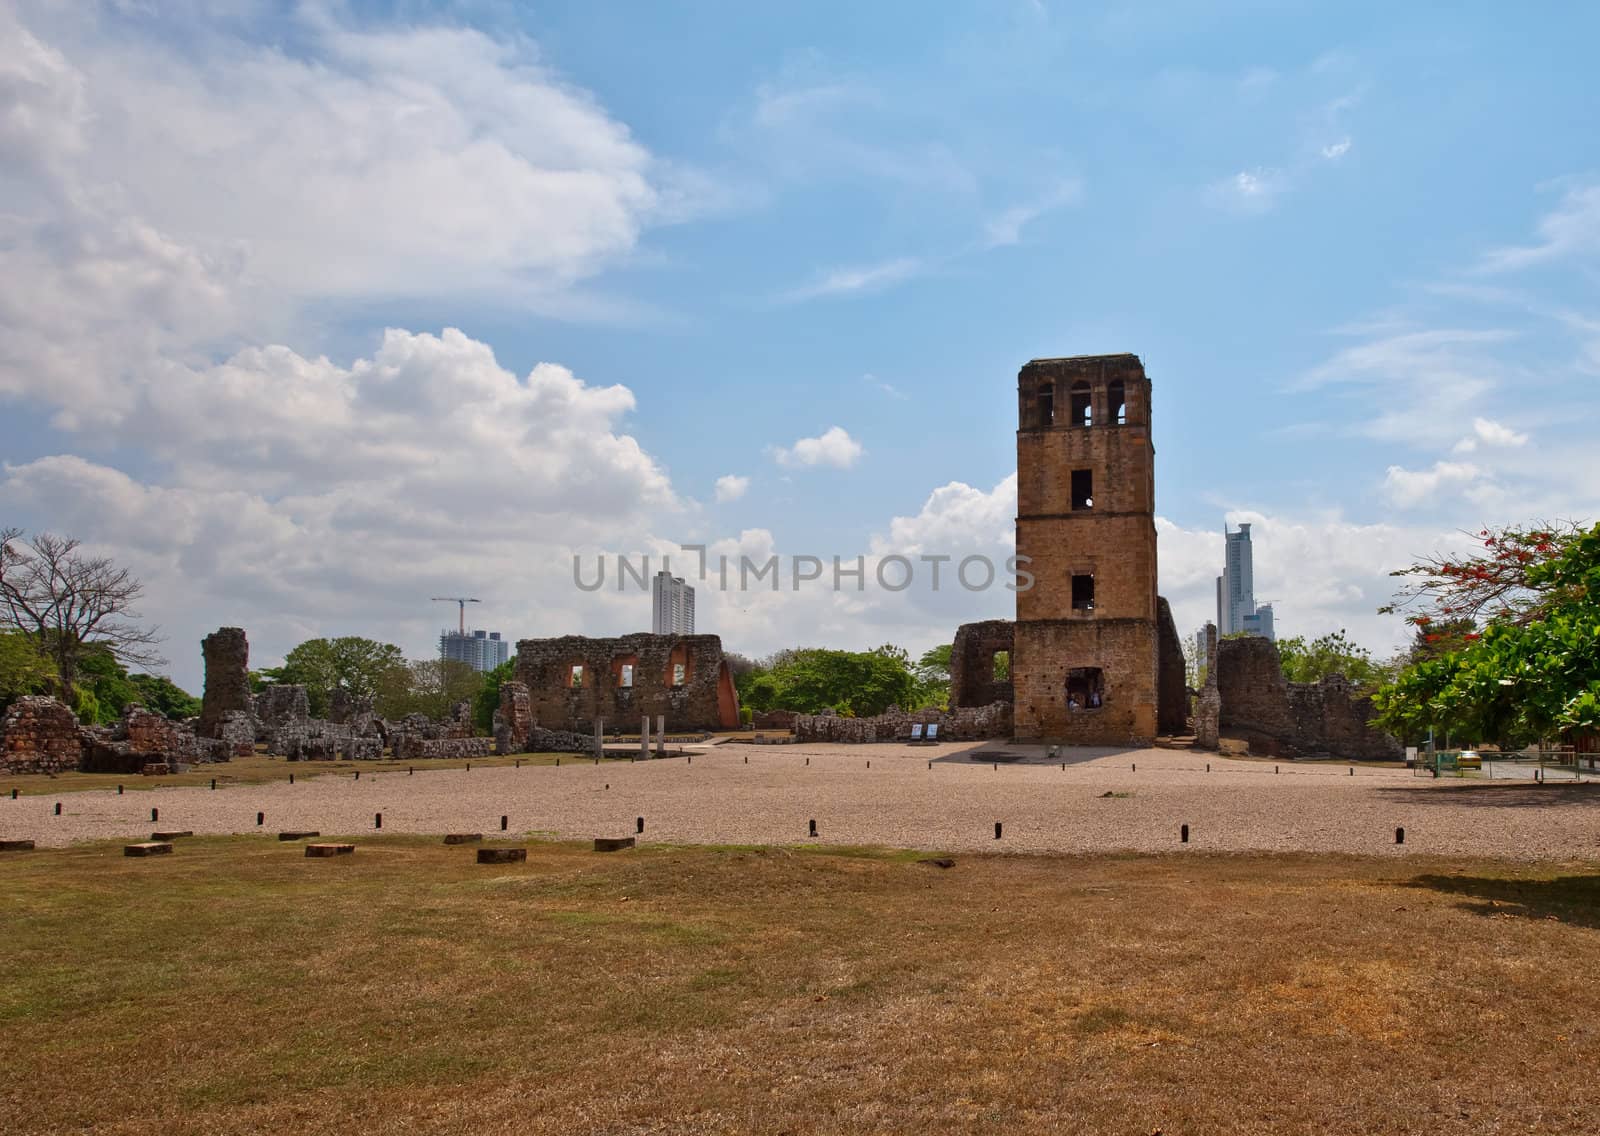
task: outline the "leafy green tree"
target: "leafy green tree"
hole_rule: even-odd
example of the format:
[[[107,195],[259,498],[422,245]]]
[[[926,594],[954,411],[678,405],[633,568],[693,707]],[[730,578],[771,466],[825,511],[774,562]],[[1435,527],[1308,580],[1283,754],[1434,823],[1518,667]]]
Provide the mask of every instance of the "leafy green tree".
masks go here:
[[[179,720],[198,716],[201,708],[201,700],[183,690],[166,677],[146,674],[132,674],[128,679],[138,692],[137,700],[146,708],[170,719]]]
[[[919,657],[914,669],[918,690],[916,699],[917,707],[932,705],[943,709],[948,707],[951,694],[952,662],[952,644],[944,643],[928,650]],[[1009,676],[1009,659],[1007,659],[1007,672]]]
[[[334,689],[343,689],[356,699],[378,699],[381,693],[393,694],[407,690],[406,661],[399,647],[360,637],[308,640],[289,652],[282,667],[277,669],[277,682],[305,685],[312,715],[326,718]]]
[[[1565,730],[1600,730],[1600,524],[1529,544],[1531,538],[1548,533],[1546,528],[1531,530],[1514,546],[1517,566],[1519,589],[1517,599],[1493,609],[1482,631],[1461,633],[1461,647],[1416,661],[1402,672],[1394,686],[1375,697],[1380,723],[1393,732],[1416,738],[1429,728],[1476,740],[1517,746],[1556,736]],[[1429,627],[1432,618],[1425,615],[1412,621]]]
[[[401,717],[409,713],[422,713],[434,719],[443,719],[461,702],[475,703],[484,686],[484,675],[458,660],[429,659],[413,661],[405,666],[404,694],[397,698],[395,688],[387,686],[378,708],[384,717]],[[396,676],[390,675],[391,683]]]
[[[752,709],[784,708],[814,714],[826,709],[863,716],[881,713],[891,705],[910,707],[917,701],[918,684],[905,651],[888,645],[871,651],[857,652],[808,648],[780,652],[766,675],[755,678],[750,687]]]
[[[1369,650],[1351,641],[1344,629],[1323,635],[1308,643],[1300,636],[1279,639],[1277,643],[1282,671],[1286,680],[1294,682],[1316,682],[1333,674],[1342,674],[1355,686],[1372,688],[1387,680],[1389,673],[1385,666],[1374,661]]]
[[[474,699],[474,721],[477,728],[487,734],[493,727],[493,716],[499,705],[501,684],[514,678],[516,660],[514,656],[505,663],[499,665],[483,675],[481,687]]]
[[[48,661],[41,655],[29,636],[16,632],[0,632],[0,711],[16,698],[24,695],[43,693],[49,690],[53,671]]]

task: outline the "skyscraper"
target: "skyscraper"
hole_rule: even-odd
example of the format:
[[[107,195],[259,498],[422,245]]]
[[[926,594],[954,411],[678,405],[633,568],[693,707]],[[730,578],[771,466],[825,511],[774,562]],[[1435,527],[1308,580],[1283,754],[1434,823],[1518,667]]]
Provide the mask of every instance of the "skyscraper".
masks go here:
[[[477,630],[465,632],[457,630],[442,632],[440,636],[440,655],[442,660],[465,663],[480,672],[490,671],[508,660],[508,641],[502,639],[500,633]]]
[[[695,590],[681,578],[671,576],[667,570],[657,572],[652,581],[652,633],[659,634],[691,635],[695,633]]]
[[[1270,604],[1256,606],[1253,587],[1253,555],[1249,523],[1242,523],[1236,533],[1225,532],[1225,556],[1224,575],[1217,577],[1217,626],[1219,636],[1242,633],[1274,639],[1273,610]]]

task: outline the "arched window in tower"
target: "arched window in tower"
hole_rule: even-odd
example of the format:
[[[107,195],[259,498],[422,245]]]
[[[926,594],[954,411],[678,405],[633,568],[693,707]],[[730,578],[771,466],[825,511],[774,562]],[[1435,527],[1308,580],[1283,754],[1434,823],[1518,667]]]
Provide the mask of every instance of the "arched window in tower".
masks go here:
[[[1125,392],[1125,383],[1121,380],[1115,380],[1108,385],[1108,400],[1110,421],[1117,425],[1127,424],[1127,412]]]
[[[1069,425],[1076,427],[1087,427],[1092,425],[1093,415],[1090,388],[1087,383],[1079,382],[1070,387]]]
[[[1039,425],[1043,427],[1050,427],[1054,425],[1054,383],[1046,382],[1040,385],[1038,395]]]

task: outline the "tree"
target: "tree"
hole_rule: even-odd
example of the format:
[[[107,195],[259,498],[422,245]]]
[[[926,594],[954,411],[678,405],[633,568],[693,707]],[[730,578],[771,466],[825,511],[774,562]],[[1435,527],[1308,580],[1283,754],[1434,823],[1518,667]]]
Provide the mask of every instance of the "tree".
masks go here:
[[[499,706],[501,684],[514,678],[516,659],[513,655],[508,661],[499,665],[483,675],[483,681],[480,689],[474,699],[474,722],[477,728],[487,733],[493,729],[493,715]]]
[[[917,705],[936,705],[942,709],[948,708],[951,694],[953,644],[945,643],[928,650],[919,658],[913,672],[918,686]]]
[[[465,663],[455,660],[429,659],[409,662],[404,669],[407,679],[404,695],[397,699],[390,693],[385,696],[381,711],[385,717],[401,717],[409,713],[421,713],[435,719],[443,719],[461,702],[473,703],[484,687],[484,675]]]
[[[144,586],[125,568],[118,568],[110,559],[85,555],[78,540],[41,533],[25,541],[21,529],[0,529],[0,627],[23,633],[31,639],[38,654],[50,661],[60,697],[71,706],[78,702],[78,676],[85,659],[95,651],[105,651],[120,664],[152,666],[164,662],[154,647],[160,640],[154,629],[139,627],[134,609]]]
[[[0,632],[0,712],[16,698],[25,695],[41,693],[48,689],[52,673],[49,663],[39,652],[31,639],[20,632]]]
[[[1539,619],[1555,599],[1556,584],[1541,574],[1540,569],[1563,557],[1584,534],[1583,528],[1570,522],[1481,529],[1474,540],[1483,551],[1454,556],[1435,554],[1390,575],[1407,578],[1392,603],[1380,609],[1380,613],[1409,612],[1408,621],[1426,629],[1432,623],[1465,620],[1478,624],[1490,619],[1524,625]]]
[[[910,707],[917,701],[918,683],[911,670],[908,654],[902,649],[888,645],[864,653],[810,648],[786,650],[775,655],[766,672],[753,678],[748,688],[748,703],[755,710],[779,708],[814,714],[830,708],[839,712],[865,716],[881,713],[891,705]]]
[[[377,699],[381,693],[407,689],[406,662],[399,647],[359,637],[308,640],[289,652],[282,667],[277,670],[278,683],[305,685],[312,716],[327,717],[333,690],[342,689],[356,699]]]
[[[1369,650],[1352,642],[1344,629],[1323,635],[1307,644],[1303,637],[1290,637],[1277,640],[1281,667],[1285,680],[1293,682],[1316,682],[1333,674],[1342,674],[1354,686],[1371,688],[1381,684],[1389,677],[1387,667],[1373,661]]]
[[[1519,575],[1516,593],[1496,602],[1482,631],[1461,634],[1461,647],[1417,660],[1402,672],[1393,687],[1375,696],[1379,722],[1392,731],[1416,738],[1429,728],[1516,747],[1572,730],[1600,730],[1600,524],[1514,547],[1531,554],[1527,560],[1514,555]],[[1546,533],[1546,529],[1528,530],[1529,536]],[[1432,620],[1412,618],[1422,627]]]

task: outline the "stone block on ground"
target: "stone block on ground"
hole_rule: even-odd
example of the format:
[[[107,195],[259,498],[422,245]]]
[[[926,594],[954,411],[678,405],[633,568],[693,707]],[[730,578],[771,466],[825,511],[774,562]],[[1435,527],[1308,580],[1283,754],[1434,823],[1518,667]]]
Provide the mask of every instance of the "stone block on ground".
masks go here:
[[[192,830],[160,830],[152,833],[151,841],[171,841],[179,838],[188,837],[192,837],[194,834]]]
[[[286,830],[278,833],[278,839],[281,841],[292,841],[320,837],[320,832],[312,831]]]
[[[630,836],[619,838],[594,838],[594,850],[598,852],[610,852],[633,848],[636,842],[635,837]]]
[[[27,839],[8,839],[0,841],[0,852],[32,850],[35,848],[35,841]]]
[[[477,850],[476,861],[480,864],[499,864],[525,862],[527,855],[527,848],[481,848]]]
[[[484,836],[480,833],[451,833],[444,836],[444,845],[454,845],[481,842]]]
[[[126,857],[145,857],[154,855],[169,854],[173,851],[173,844],[169,842],[151,841],[125,846],[124,853]]]
[[[325,858],[343,855],[352,854],[355,849],[355,843],[344,843],[325,842],[305,845],[305,855],[309,858]]]

